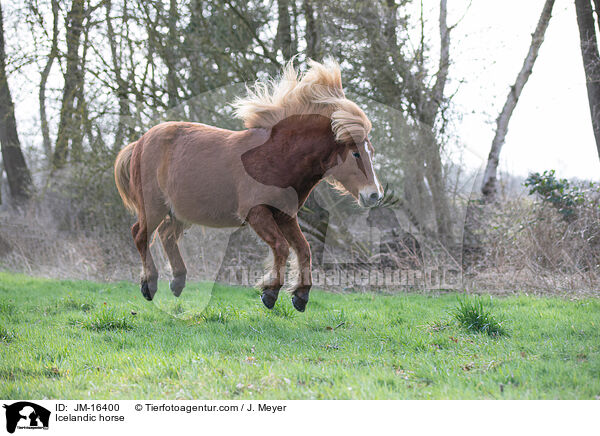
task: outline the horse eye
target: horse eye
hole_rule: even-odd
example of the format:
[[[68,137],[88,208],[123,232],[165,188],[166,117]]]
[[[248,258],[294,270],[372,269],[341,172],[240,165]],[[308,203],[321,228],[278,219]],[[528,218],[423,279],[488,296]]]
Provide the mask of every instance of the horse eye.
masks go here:
[[[358,159],[360,159],[360,157],[361,157],[359,152],[353,152],[353,156]]]

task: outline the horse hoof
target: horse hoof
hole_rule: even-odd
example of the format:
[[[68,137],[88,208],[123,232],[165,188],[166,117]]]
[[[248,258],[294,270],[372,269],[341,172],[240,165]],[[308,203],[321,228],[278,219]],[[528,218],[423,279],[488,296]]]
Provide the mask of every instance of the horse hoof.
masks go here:
[[[186,281],[186,277],[185,276],[181,276],[179,277],[174,277],[170,282],[170,288],[175,297],[179,297],[181,294],[185,286]]]
[[[141,283],[141,292],[144,298],[148,301],[152,301],[153,298],[157,290],[157,284],[149,284],[149,282],[145,280],[144,279]]]
[[[304,312],[306,308],[308,301],[295,295],[292,298],[292,303],[295,309],[299,311],[300,312]]]
[[[148,283],[145,281],[144,280],[141,284],[141,292],[144,298],[149,301],[152,301],[153,297],[149,290]]]
[[[277,299],[277,297],[270,294],[263,293],[261,296],[261,300],[265,306],[269,309],[273,309]]]

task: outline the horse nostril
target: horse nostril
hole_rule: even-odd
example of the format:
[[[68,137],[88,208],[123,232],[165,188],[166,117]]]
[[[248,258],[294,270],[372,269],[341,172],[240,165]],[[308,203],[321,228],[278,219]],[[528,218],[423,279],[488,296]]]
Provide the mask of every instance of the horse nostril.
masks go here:
[[[369,197],[372,202],[378,201],[379,199],[379,194],[375,192],[371,194],[370,197]]]

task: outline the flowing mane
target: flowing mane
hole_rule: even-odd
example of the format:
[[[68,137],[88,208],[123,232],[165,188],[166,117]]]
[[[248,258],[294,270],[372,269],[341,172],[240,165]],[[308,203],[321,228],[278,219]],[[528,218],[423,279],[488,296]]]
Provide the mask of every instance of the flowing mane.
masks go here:
[[[343,142],[361,142],[365,140],[371,128],[371,123],[365,113],[353,102],[346,98],[342,86],[340,66],[333,59],[326,59],[323,64],[311,60],[308,62],[309,68],[304,74],[300,74],[295,70],[291,61],[286,64],[279,79],[266,82],[258,82],[251,88],[247,88],[248,95],[243,98],[238,98],[233,104],[236,116],[243,120],[246,128],[270,128],[287,117],[294,115],[309,114],[319,114],[331,118],[332,129],[337,140]]]

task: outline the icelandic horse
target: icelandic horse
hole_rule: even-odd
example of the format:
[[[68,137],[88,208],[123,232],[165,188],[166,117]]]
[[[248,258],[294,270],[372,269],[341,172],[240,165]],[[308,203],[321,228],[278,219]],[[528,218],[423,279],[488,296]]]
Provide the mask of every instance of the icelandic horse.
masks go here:
[[[140,138],[119,152],[114,166],[116,185],[124,203],[138,218],[131,231],[142,261],[141,292],[148,301],[152,300],[157,290],[158,273],[149,249],[152,233],[156,230],[172,268],[171,290],[176,297],[180,295],[186,283],[186,268],[177,244],[185,227],[195,223],[211,227],[235,227],[248,224],[273,251],[273,266],[260,284],[262,291],[261,300],[268,309],[273,308],[284,281],[286,262],[291,248],[295,251],[299,268],[297,282],[291,288],[293,306],[299,311],[305,311],[312,283],[310,247],[298,224],[297,213],[314,187],[324,178],[353,196],[363,208],[372,206],[382,198],[383,191],[374,170],[372,161],[374,150],[368,136],[372,125],[365,113],[344,95],[339,65],[330,58],[321,63],[309,60],[309,68],[303,75],[296,72],[291,62],[286,65],[279,80],[257,83],[233,103],[236,116],[242,119],[246,130],[232,131],[193,122],[164,122],[153,127]]]

